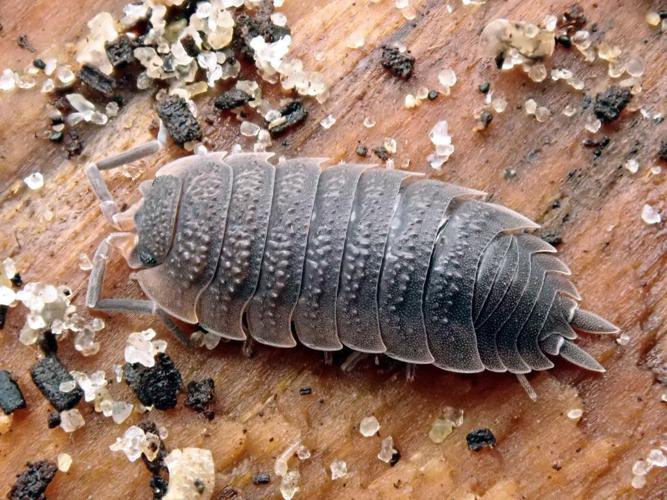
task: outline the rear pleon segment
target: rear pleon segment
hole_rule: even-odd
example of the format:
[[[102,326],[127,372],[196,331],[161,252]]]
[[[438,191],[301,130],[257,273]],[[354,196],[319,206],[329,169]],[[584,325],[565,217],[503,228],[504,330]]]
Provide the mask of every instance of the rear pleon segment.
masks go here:
[[[248,331],[251,336],[261,343],[277,347],[292,347],[297,344],[292,334],[291,315],[299,297],[311,217],[315,201],[320,171],[321,159],[303,158],[285,161],[277,165],[272,207],[258,286],[245,311]]]
[[[231,194],[232,174],[230,167],[220,162],[204,157],[192,157],[189,167],[181,173],[182,191],[172,246],[164,263],[154,268],[143,270],[138,273],[139,281],[145,293],[159,304],[161,308],[173,316],[187,322],[196,323],[195,303],[198,295],[210,282],[214,276],[221,250],[224,231]],[[170,178],[172,176],[160,176],[156,179]]]
[[[377,297],[379,281],[387,240],[401,185],[410,173],[380,168],[371,168],[362,174],[359,181],[350,218],[338,287],[336,310],[338,336],[342,344],[355,350],[370,353],[383,353],[386,349],[381,336],[378,319],[378,308]]]
[[[242,317],[245,306],[256,290],[260,272],[268,227],[274,188],[275,167],[267,161],[271,154],[235,154],[223,160],[231,168],[233,175],[233,184],[222,250],[215,275],[212,282],[200,295],[197,302],[197,314],[200,324],[207,330],[229,339],[242,340],[247,339],[242,324]]]
[[[424,290],[431,256],[438,231],[445,223],[448,208],[454,199],[482,194],[462,187],[431,180],[420,179],[403,185],[400,191],[396,210],[393,217],[387,242],[378,292],[379,325],[387,356],[403,361],[417,364],[432,363],[434,359],[429,349],[423,313]]]
[[[325,351],[339,350],[343,347],[338,337],[336,321],[336,300],[338,289],[338,284],[349,221],[360,176],[369,166],[341,164],[328,168],[321,173],[310,223],[307,248],[299,299],[292,315],[295,330],[300,342],[310,348]]]
[[[434,365],[447,370],[467,373],[478,372],[485,369],[479,354],[473,321],[473,302],[476,277],[484,251],[498,234],[538,228],[537,224],[519,214],[499,205],[474,200],[462,202],[455,207],[450,218],[438,236],[432,257],[430,271],[427,282],[424,306],[424,315],[430,350],[435,360]]]

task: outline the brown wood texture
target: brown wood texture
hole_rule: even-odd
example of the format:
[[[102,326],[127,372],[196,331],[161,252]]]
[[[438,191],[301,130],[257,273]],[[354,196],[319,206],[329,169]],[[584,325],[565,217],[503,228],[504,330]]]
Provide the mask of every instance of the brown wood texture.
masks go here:
[[[337,366],[324,366],[320,354],[300,347],[288,351],[259,346],[250,360],[242,355],[239,343],[222,344],[214,352],[186,350],[171,338],[158,320],[115,314],[106,314],[100,354],[86,359],[74,351],[70,340],[61,343],[61,355],[68,367],[89,372],[121,363],[126,334],[154,326],[186,380],[211,376],[216,380],[216,417],[211,423],[183,406],[183,395],[176,409],[147,415],[169,429],[168,448],[196,446],[212,449],[216,465],[218,491],[231,484],[246,498],[278,498],[279,477],[263,487],[251,484],[251,473],[272,470],[275,457],[297,439],[314,452],[311,460],[289,463],[301,472],[301,498],[664,498],[667,485],[665,469],[652,470],[642,491],[630,488],[632,463],[645,456],[667,429],[660,388],[650,367],[665,366],[667,352],[664,319],[667,314],[667,245],[665,224],[648,226],[639,217],[646,201],[667,213],[665,173],[649,176],[665,128],[632,111],[602,130],[612,141],[597,161],[584,146],[584,113],[568,118],[559,113],[566,104],[581,105],[582,96],[560,82],[533,83],[520,71],[502,74],[476,51],[480,29],[498,16],[538,22],[548,13],[561,14],[571,1],[491,1],[477,9],[455,3],[451,14],[441,0],[412,1],[420,15],[407,22],[389,0],[374,5],[367,0],[287,0],[284,9],[294,36],[293,52],[311,69],[322,69],[332,89],[324,105],[309,101],[310,117],[304,125],[287,134],[288,146],[276,142],[271,149],[279,156],[313,155],[354,162],[357,141],[374,147],[390,136],[398,141],[397,166],[428,173],[425,157],[432,151],[427,132],[440,118],[448,120],[456,149],[440,178],[489,192],[498,201],[561,233],[560,249],[584,298],[583,304],[619,325],[632,340],[622,348],[612,339],[583,335],[579,342],[609,369],[604,375],[590,374],[560,362],[553,371],[530,375],[540,400],[531,403],[513,376],[488,374],[463,376],[421,366],[413,383],[406,382],[402,370],[382,374],[369,359],[347,375]],[[78,254],[91,254],[110,228],[104,221],[81,169],[87,160],[105,157],[151,137],[152,97],[139,95],[105,128],[86,128],[84,154],[69,161],[60,148],[34,136],[45,128],[44,97],[36,89],[0,96],[0,257],[13,256],[25,280],[70,285],[76,292],[75,303],[82,308],[88,273],[79,270]],[[136,414],[119,426],[80,403],[87,426],[71,435],[45,427],[50,406],[30,381],[29,370],[39,354],[16,341],[25,313],[19,308],[11,310],[0,338],[0,367],[16,373],[30,408],[17,414],[11,432],[0,437],[0,494],[5,495],[26,462],[67,452],[75,459],[69,474],[59,473],[46,492],[49,498],[150,498],[148,471],[108,448],[126,427],[142,419]],[[16,36],[26,32],[39,54],[71,58],[72,45],[85,33],[85,22],[102,9],[117,15],[126,0],[58,2],[4,0],[0,6],[0,66],[19,69],[35,56],[15,46]],[[597,23],[595,37],[617,44],[647,61],[643,92],[633,104],[664,112],[667,83],[665,38],[643,21],[647,11],[658,8],[658,1],[581,2],[589,21]],[[234,118],[216,113],[210,96],[197,100],[202,115],[215,114],[213,125],[204,123],[205,135],[217,149],[228,150],[235,141],[251,148]],[[408,82],[395,79],[379,66],[380,45],[394,41],[405,42],[417,59],[415,74]],[[160,164],[182,153],[173,145],[156,157],[140,161],[143,176],[134,182],[119,173],[106,174],[115,197],[128,203],[138,199],[138,182],[150,178]],[[588,64],[573,50],[557,49],[552,62],[585,77],[589,96],[609,86],[604,63]],[[476,87],[486,79],[510,104],[483,135],[473,132],[473,110],[484,102]],[[423,86],[437,89],[437,74],[444,66],[454,68],[459,80],[450,95],[408,111],[402,105],[405,94]],[[377,459],[381,437],[363,438],[356,429],[361,418],[374,413],[381,423],[380,436],[392,435],[403,458],[392,468]],[[445,406],[463,408],[466,420],[443,444],[434,444],[427,436],[432,422]],[[141,297],[119,256],[110,262],[106,294]],[[466,449],[466,433],[482,426],[494,430],[497,448],[474,453]],[[529,96],[551,109],[553,117],[541,125],[519,108]],[[45,173],[46,186],[36,193],[27,190],[21,179],[35,170]],[[348,462],[349,477],[331,482],[328,465],[336,458]],[[621,167],[632,149],[637,147],[640,172],[633,176]],[[358,51],[346,47],[348,37],[358,30],[366,35],[366,45]],[[113,384],[111,393],[136,402],[125,384]],[[330,130],[321,129],[319,121],[331,112],[338,120]],[[566,417],[572,407],[585,410],[579,423]],[[265,94],[276,103],[281,93],[265,84]],[[361,125],[367,115],[378,121],[373,129]],[[299,387],[311,385],[314,394],[300,397]],[[516,169],[516,177],[505,179],[505,168]],[[43,219],[49,209],[55,216],[49,223]]]

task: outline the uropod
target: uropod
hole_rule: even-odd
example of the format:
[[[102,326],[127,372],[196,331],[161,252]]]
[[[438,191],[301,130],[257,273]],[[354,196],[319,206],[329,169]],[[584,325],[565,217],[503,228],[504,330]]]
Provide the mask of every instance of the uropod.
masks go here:
[[[119,230],[103,239],[94,256],[87,297],[89,308],[159,315],[172,331],[179,332],[172,318],[200,326],[210,335],[286,348],[301,344],[326,353],[347,347],[362,353],[382,354],[410,364],[431,364],[451,372],[470,373],[486,371],[515,373],[525,385],[524,373],[553,368],[551,357],[559,356],[587,370],[605,371],[591,355],[576,345],[577,331],[592,333],[617,333],[619,328],[577,305],[581,297],[568,277],[571,273],[550,245],[532,233],[540,226],[508,208],[486,201],[482,192],[396,170],[367,165],[339,164],[323,168],[321,158],[293,158],[274,164],[269,153],[205,153],[177,159],[159,168],[154,179],[141,184],[142,200],[121,213],[105,185],[101,172],[156,152],[164,141],[162,131],[156,140],[85,168],[106,218]],[[101,298],[104,269],[112,246],[120,249],[148,299]]]

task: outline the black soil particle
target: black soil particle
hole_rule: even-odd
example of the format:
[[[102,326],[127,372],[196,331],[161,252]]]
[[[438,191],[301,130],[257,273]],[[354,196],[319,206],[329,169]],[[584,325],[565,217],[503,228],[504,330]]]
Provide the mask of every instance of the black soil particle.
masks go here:
[[[37,58],[33,60],[33,66],[37,68],[42,70],[46,68],[46,64],[42,59],[38,58]]]
[[[17,45],[21,48],[29,51],[33,53],[36,52],[35,48],[34,48],[29,40],[28,35],[26,34],[21,34],[17,39]]]
[[[307,395],[311,395],[312,393],[312,388],[309,386],[304,386],[299,389],[299,394],[302,396]]]
[[[52,142],[59,143],[63,141],[64,139],[64,135],[62,131],[53,131],[49,134],[48,139]]]
[[[11,373],[5,370],[0,370],[0,407],[4,413],[8,415],[19,409],[26,407],[26,403],[20,388]]]
[[[566,10],[558,21],[557,27],[566,30],[570,34],[582,28],[586,25],[587,21],[582,7],[577,4],[573,4]]]
[[[83,391],[77,386],[71,391],[66,393],[60,391],[59,387],[62,382],[71,381],[72,377],[67,369],[55,354],[51,354],[38,361],[30,370],[32,379],[36,386],[49,401],[55,409],[60,412],[71,409],[77,404],[83,395]]]
[[[163,477],[159,475],[152,475],[150,482],[150,487],[153,493],[153,499],[158,500],[165,496],[168,486],[168,481]]]
[[[84,144],[79,135],[76,131],[72,130],[68,130],[67,139],[64,146],[67,154],[68,158],[72,158],[81,154],[84,148]]]
[[[361,157],[367,157],[368,155],[368,148],[365,146],[360,144],[356,146],[355,152],[356,154]]]
[[[663,139],[661,142],[660,147],[658,153],[658,158],[663,161],[667,162],[667,139]]]
[[[244,105],[253,100],[253,97],[247,93],[237,88],[233,88],[224,92],[216,98],[214,103],[215,107],[221,110],[230,110]]]
[[[279,110],[281,117],[268,124],[268,129],[272,136],[279,135],[288,129],[302,122],[307,118],[308,114],[307,110],[301,101],[296,100],[287,104]]]
[[[56,411],[50,411],[47,417],[47,425],[49,429],[53,429],[57,427],[61,424],[61,419],[60,414]]]
[[[401,454],[400,451],[396,450],[395,450],[389,462],[389,465],[393,467],[394,466],[399,462],[401,458]]]
[[[631,99],[632,95],[629,89],[613,86],[603,92],[596,95],[594,106],[594,113],[603,123],[608,123],[618,118],[621,113]]]
[[[192,381],[188,383],[187,390],[187,397],[185,402],[185,406],[192,409],[197,412],[202,413],[210,420],[214,418],[214,414],[211,407],[215,398],[214,383],[213,379],[208,378],[200,381]]]
[[[142,453],[141,458],[147,469],[154,475],[158,475],[162,470],[166,470],[166,466],[163,459],[168,455],[165,445],[161,439],[159,440],[158,450],[152,450],[157,452],[155,458],[151,461]],[[136,425],[146,433],[150,433],[159,437],[159,431],[156,424],[151,421],[144,421]]]
[[[266,484],[270,483],[271,479],[271,477],[269,473],[265,472],[260,472],[255,474],[254,474],[252,478],[253,484],[258,485]]]
[[[78,78],[83,84],[107,97],[111,96],[116,86],[116,83],[114,79],[110,77],[94,66],[88,64],[84,64],[78,74]]]
[[[4,326],[6,320],[6,315],[9,308],[5,305],[0,305],[0,329],[1,331],[4,327]]]
[[[482,428],[473,431],[467,434],[466,439],[468,448],[473,451],[478,451],[484,447],[488,447],[492,448],[496,443],[496,439],[491,430],[486,428]]]
[[[180,373],[169,356],[163,353],[156,355],[156,365],[150,368],[144,366],[139,363],[130,364],[126,363],[123,368],[125,379],[143,405],[148,406],[153,406],[157,409],[162,410],[176,407],[177,395],[180,390],[182,381]]]
[[[382,49],[381,63],[383,67],[387,69],[395,76],[404,79],[409,79],[414,69],[415,59],[409,51],[402,52],[396,47],[383,46]]]
[[[436,90],[430,90],[427,95],[427,99],[431,101],[432,101],[438,98],[439,96],[439,92]]]
[[[487,94],[489,91],[491,86],[489,82],[484,82],[480,84],[478,88],[481,93],[483,94]]]
[[[238,491],[232,487],[228,485],[226,485],[222,490],[218,496],[218,500],[224,499],[235,498],[239,495]]]
[[[136,61],[133,54],[134,45],[131,39],[127,35],[123,35],[111,42],[107,42],[105,45],[105,50],[108,58],[111,64],[114,68],[121,68],[130,64]]]
[[[58,348],[56,336],[50,331],[47,331],[39,335],[38,342],[39,347],[43,354],[46,356],[57,353]]]
[[[548,243],[555,247],[562,243],[562,238],[559,229],[547,229],[541,233],[541,238]]]
[[[387,161],[389,158],[389,153],[387,149],[383,146],[381,146],[373,149],[373,153],[380,159],[383,161]]]
[[[187,102],[182,97],[173,95],[166,98],[159,103],[157,109],[159,117],[164,123],[169,133],[177,144],[182,145],[186,142],[198,140],[202,139],[202,133],[198,122],[188,107]]]
[[[14,286],[19,288],[23,286],[23,281],[21,275],[17,272],[15,275],[10,278],[10,280],[13,285]]]
[[[570,48],[572,46],[572,42],[570,36],[566,34],[561,34],[563,35],[560,35],[555,38],[556,42],[566,48]]]
[[[486,129],[491,123],[493,119],[493,115],[490,111],[486,110],[484,110],[480,115],[479,119],[483,129]]]
[[[180,39],[181,44],[187,54],[191,57],[196,58],[200,52],[200,50],[194,38],[190,33],[184,37]]]
[[[15,483],[12,487],[7,497],[10,500],[46,500],[44,493],[47,487],[54,477],[58,469],[55,463],[47,460],[41,460],[33,463],[29,462],[25,471],[18,475]]]
[[[583,141],[583,145],[588,148],[594,148],[594,155],[596,158],[601,156],[604,149],[609,145],[611,141],[608,136],[605,136],[600,139],[596,140],[592,139],[586,139]]]
[[[261,36],[268,43],[273,43],[287,35],[291,34],[290,28],[278,26],[271,22],[270,16],[273,12],[273,2],[270,0],[264,0],[254,15],[243,13],[236,16],[233,43],[234,48],[240,52],[240,54],[247,58],[252,58],[254,52],[250,45],[250,41],[257,36]]]

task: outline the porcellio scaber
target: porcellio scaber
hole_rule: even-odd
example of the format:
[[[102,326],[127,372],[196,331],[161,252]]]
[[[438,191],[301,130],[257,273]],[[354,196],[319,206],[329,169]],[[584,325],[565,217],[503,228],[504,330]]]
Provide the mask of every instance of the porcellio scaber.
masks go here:
[[[251,339],[271,346],[288,348],[300,342],[313,350],[334,351],[346,346],[358,352],[382,354],[412,364],[432,364],[447,371],[473,373],[485,370],[522,374],[555,366],[549,356],[559,356],[588,370],[605,371],[599,363],[575,343],[577,332],[614,333],[619,329],[599,316],[578,307],[579,293],[568,278],[570,272],[550,245],[532,233],[540,226],[518,213],[485,200],[485,193],[404,172],[363,165],[340,164],[323,168],[321,159],[295,158],[273,164],[265,153],[207,153],[174,160],[161,168],[154,179],[141,184],[142,200],[126,211],[120,212],[103,184],[100,170],[118,165],[120,160],[90,165],[87,172],[108,219],[124,232],[113,233],[102,242],[95,256],[87,300],[89,308],[155,313],[199,325],[209,333],[235,340]],[[99,298],[105,263],[112,244],[122,251],[149,300]]]

